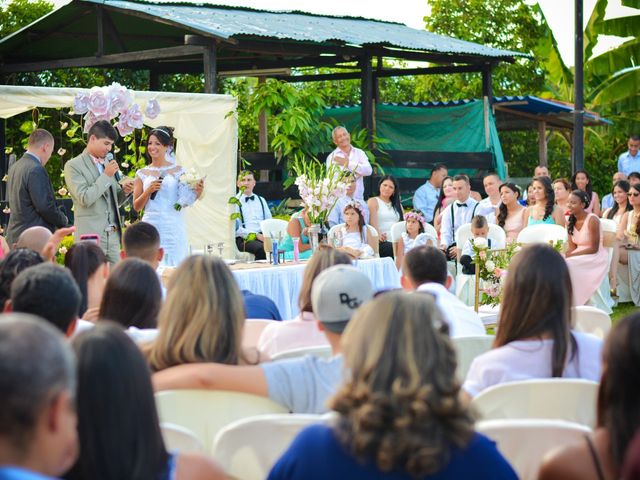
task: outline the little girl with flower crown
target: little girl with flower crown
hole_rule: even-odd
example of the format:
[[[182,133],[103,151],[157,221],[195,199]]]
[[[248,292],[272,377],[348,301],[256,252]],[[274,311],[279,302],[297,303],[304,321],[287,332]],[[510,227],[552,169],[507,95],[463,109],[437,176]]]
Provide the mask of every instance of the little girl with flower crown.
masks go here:
[[[358,202],[353,201],[346,204],[343,210],[344,225],[339,228],[337,235],[341,237],[341,245],[337,249],[343,251],[353,257],[357,258],[374,257],[374,243],[377,239],[371,235],[367,235],[367,227],[365,223],[362,207]]]
[[[404,255],[413,248],[423,245],[437,245],[437,239],[433,238],[425,232],[425,227],[426,221],[421,212],[416,210],[404,214],[405,226],[405,232],[403,232],[397,242],[396,253],[396,267],[400,270],[403,260]]]

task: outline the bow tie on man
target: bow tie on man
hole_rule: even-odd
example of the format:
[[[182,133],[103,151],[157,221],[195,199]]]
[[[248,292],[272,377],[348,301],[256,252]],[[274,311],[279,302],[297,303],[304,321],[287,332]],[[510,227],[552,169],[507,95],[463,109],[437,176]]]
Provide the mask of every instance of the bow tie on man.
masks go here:
[[[255,200],[255,195],[250,195],[252,196],[246,196],[245,198],[245,202],[247,202],[251,200],[251,201]]]
[[[105,159],[103,158],[93,157],[95,156],[91,155],[91,158],[95,165],[100,165],[104,166],[104,163]]]
[[[467,204],[465,203],[457,203],[455,204],[459,207],[467,207]]]

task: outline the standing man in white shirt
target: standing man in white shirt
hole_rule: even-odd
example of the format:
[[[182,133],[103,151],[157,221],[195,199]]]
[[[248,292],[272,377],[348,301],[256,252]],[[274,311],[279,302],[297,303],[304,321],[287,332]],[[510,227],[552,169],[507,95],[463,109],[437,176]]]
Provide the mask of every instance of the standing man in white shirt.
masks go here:
[[[332,136],[333,141],[337,148],[327,157],[326,164],[328,168],[332,163],[339,166],[343,169],[356,175],[356,189],[353,197],[359,200],[363,200],[364,188],[362,177],[372,175],[372,168],[364,151],[360,149],[353,147],[350,142],[350,135],[344,126],[339,126],[333,129]]]
[[[492,223],[495,223],[495,213],[501,202],[499,189],[502,182],[496,173],[490,173],[483,178],[483,185],[487,197],[481,200],[478,205],[477,214],[487,217],[491,217],[489,219]]]
[[[425,184],[419,187],[415,192],[413,198],[413,206],[415,210],[421,211],[424,217],[428,222],[433,224],[433,216],[439,196],[443,180],[448,174],[447,167],[443,164],[436,164],[431,171],[430,177]]]
[[[618,171],[622,172],[627,176],[631,173],[640,171],[640,135],[631,135],[628,140],[628,151],[620,155],[618,161]]]
[[[456,193],[456,201],[447,206],[443,211],[440,233],[440,247],[446,254],[448,259],[455,259],[457,255],[457,249],[455,243],[455,232],[460,226],[471,222],[471,220],[476,213],[478,202],[470,196],[471,190],[469,176],[460,173],[453,178],[453,187]]]
[[[486,335],[486,330],[482,321],[475,311],[466,305],[448,290],[452,280],[447,271],[447,260],[443,253],[433,246],[420,246],[410,250],[405,256],[403,261],[401,282],[404,289],[409,291],[426,292],[434,295],[436,304],[441,311],[445,320],[449,325],[450,334],[451,338],[469,336]]]
[[[253,172],[249,171],[241,171],[238,176],[237,185],[240,191],[236,196],[240,203],[236,208],[236,212],[240,214],[240,218],[236,218],[236,245],[240,251],[244,251],[254,254],[256,259],[266,259],[266,255],[264,249],[264,238],[261,231],[260,222],[263,220],[272,218],[267,202],[263,197],[253,193],[256,182]]]

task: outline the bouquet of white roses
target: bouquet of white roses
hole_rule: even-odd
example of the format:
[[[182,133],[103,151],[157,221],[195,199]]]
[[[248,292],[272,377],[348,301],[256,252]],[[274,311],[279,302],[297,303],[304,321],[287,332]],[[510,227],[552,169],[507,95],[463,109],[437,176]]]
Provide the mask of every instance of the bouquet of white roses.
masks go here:
[[[178,202],[174,203],[174,208],[179,211],[183,208],[192,204],[197,200],[196,187],[203,179],[194,168],[185,171],[179,176],[178,195]]]

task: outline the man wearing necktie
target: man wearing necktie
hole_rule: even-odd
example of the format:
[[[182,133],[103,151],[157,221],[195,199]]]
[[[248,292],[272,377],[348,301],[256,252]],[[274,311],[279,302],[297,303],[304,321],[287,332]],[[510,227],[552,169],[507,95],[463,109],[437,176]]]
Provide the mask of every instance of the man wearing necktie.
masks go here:
[[[471,222],[479,203],[469,195],[471,191],[469,176],[462,174],[453,177],[453,187],[456,193],[456,200],[445,208],[443,212],[440,233],[440,247],[447,255],[448,259],[455,259],[457,256],[457,249],[455,243],[455,232],[460,226]]]
[[[261,232],[260,222],[263,220],[273,218],[265,199],[253,192],[256,182],[254,175],[251,171],[241,171],[238,176],[237,185],[240,191],[235,197],[239,200],[240,206],[236,205],[236,211],[241,217],[236,219],[236,244],[239,250],[248,252],[254,254],[256,259],[266,259],[266,255],[264,249],[263,236]]]
[[[133,179],[126,177],[118,182],[116,174],[120,168],[114,159],[106,163],[105,159],[118,137],[117,131],[107,120],[97,121],[89,130],[87,146],[82,154],[68,161],[64,166],[65,181],[73,201],[76,231],[75,236],[76,242],[83,234],[97,234],[100,238],[100,245],[104,251],[109,262],[115,264],[119,259],[122,230],[119,206],[133,189]]]

